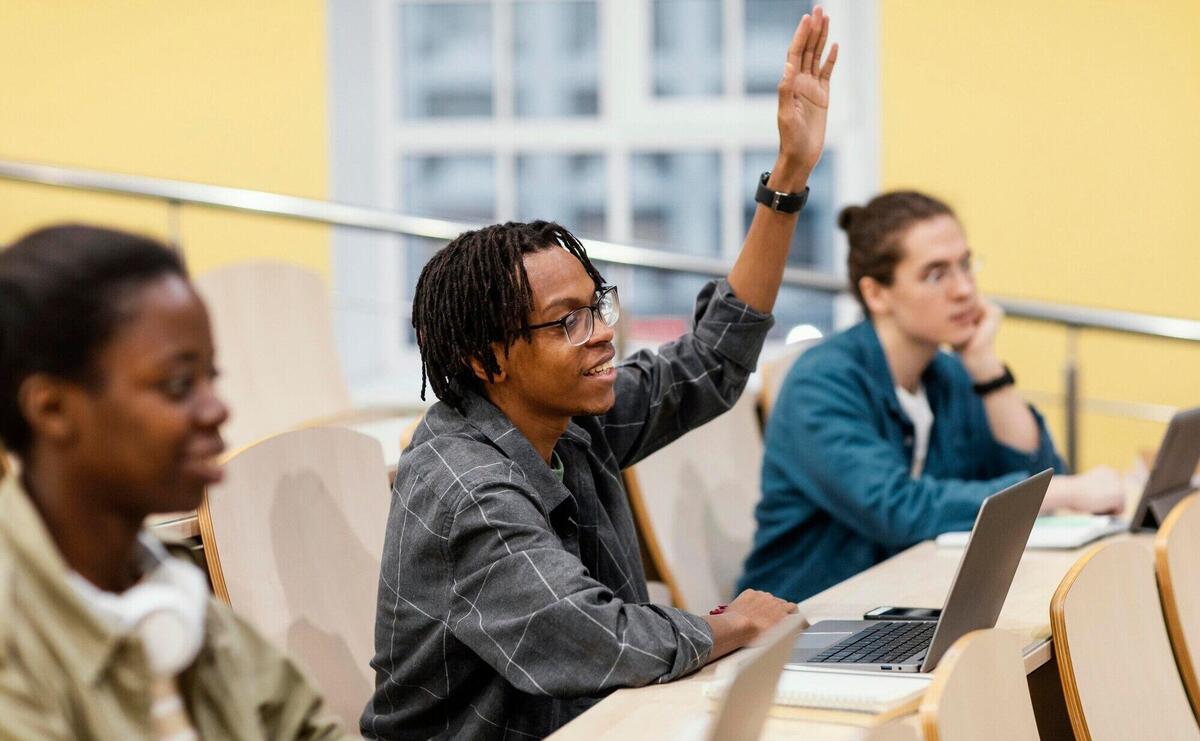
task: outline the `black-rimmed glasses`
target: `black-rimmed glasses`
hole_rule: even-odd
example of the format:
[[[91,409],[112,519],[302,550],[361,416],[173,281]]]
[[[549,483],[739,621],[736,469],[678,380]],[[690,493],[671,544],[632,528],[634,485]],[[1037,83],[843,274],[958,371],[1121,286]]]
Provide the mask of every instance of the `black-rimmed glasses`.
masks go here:
[[[581,307],[571,311],[559,320],[529,326],[529,331],[557,326],[562,327],[569,343],[574,346],[579,346],[588,342],[593,334],[596,314],[609,327],[614,326],[619,319],[620,311],[619,299],[616,286],[603,286],[597,293],[596,302],[589,306]]]

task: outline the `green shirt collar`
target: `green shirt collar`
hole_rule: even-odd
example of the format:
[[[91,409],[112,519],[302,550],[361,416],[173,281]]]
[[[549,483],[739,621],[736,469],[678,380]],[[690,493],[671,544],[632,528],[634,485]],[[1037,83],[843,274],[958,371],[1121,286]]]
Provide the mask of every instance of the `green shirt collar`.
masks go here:
[[[551,462],[550,468],[552,473],[561,484],[563,482],[565,473],[565,467],[563,462],[556,451],[552,451]]]

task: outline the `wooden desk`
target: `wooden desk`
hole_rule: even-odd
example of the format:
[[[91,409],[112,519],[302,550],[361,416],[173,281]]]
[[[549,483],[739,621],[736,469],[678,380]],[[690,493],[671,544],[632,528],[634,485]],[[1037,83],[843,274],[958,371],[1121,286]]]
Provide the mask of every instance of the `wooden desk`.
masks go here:
[[[195,511],[188,512],[168,513],[151,515],[145,520],[146,527],[157,534],[171,539],[182,540],[200,536],[197,518]]]
[[[963,550],[956,548],[937,549],[931,541],[917,545],[880,564],[801,603],[799,612],[813,623],[823,619],[856,619],[872,608],[883,605],[906,606],[942,606]],[[738,652],[676,682],[635,689],[619,690],[552,736],[557,741],[580,739],[671,739],[700,713],[711,712],[702,691],[722,663],[740,660]],[[1027,675],[1051,661],[1049,603],[1064,574],[1091,545],[1072,551],[1031,550],[1024,553],[996,627],[1015,631],[1023,639]],[[869,729],[864,726],[781,717],[792,710],[776,708],[768,720],[762,739],[801,739],[837,741],[862,738]],[[1110,540],[1134,538],[1151,547],[1152,535],[1117,534]],[[658,708],[653,713],[640,709],[648,707]],[[915,714],[907,720],[915,728]]]

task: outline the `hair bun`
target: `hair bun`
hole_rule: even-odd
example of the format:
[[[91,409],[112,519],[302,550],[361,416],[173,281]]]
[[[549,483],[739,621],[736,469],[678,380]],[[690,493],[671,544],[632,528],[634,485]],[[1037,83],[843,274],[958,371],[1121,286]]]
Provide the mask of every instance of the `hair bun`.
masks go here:
[[[838,217],[837,221],[838,227],[845,231],[849,231],[852,225],[866,210],[863,206],[852,205],[843,208]]]

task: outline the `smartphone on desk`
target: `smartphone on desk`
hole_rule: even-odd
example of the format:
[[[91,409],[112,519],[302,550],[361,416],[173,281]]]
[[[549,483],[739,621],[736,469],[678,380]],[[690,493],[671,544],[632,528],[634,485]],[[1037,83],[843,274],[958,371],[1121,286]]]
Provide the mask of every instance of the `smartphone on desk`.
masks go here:
[[[866,620],[913,621],[936,621],[941,617],[941,608],[923,608],[880,606],[867,612],[862,616]]]

